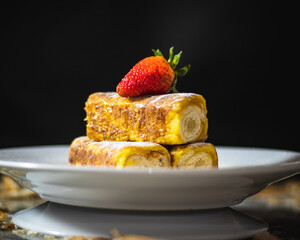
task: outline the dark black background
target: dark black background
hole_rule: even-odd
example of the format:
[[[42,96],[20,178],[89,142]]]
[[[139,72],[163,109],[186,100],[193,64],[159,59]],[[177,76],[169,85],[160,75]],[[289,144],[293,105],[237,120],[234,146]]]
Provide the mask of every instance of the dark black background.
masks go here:
[[[290,71],[283,67],[287,60],[280,55],[285,51],[288,35],[279,6],[273,6],[271,1],[140,1],[133,4],[127,1],[93,1],[48,3],[34,2],[24,3],[12,3],[1,8],[1,56],[3,62],[1,66],[1,128],[0,147],[9,147],[52,144],[68,144],[76,137],[85,134],[84,104],[89,94],[98,91],[114,91],[117,84],[136,62],[152,54],[151,48],[159,48],[167,56],[169,47],[174,46],[176,53],[182,49],[183,53],[179,67],[190,63],[192,67],[188,75],[178,81],[177,89],[182,92],[195,92],[203,95],[207,101],[209,125],[208,140],[216,145],[226,145],[260,147],[300,150],[298,138],[299,132],[299,102],[295,83],[290,75]]]

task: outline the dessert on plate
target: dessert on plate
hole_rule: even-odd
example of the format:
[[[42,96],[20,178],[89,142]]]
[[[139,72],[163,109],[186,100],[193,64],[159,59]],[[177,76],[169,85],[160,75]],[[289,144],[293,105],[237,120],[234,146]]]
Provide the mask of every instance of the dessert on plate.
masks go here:
[[[79,138],[74,139],[70,147],[69,154],[69,163],[76,165],[87,165],[106,166],[125,167],[129,166],[136,167],[171,167],[170,156],[168,150],[164,147],[158,144],[150,142],[107,141],[94,141],[85,136]]]
[[[137,63],[125,76],[118,85],[115,92],[98,92],[91,94],[85,104],[86,118],[86,136],[78,137],[72,142],[69,152],[69,163],[73,165],[112,166],[120,168],[125,167],[164,167],[183,168],[218,167],[217,153],[213,144],[204,142],[207,138],[208,124],[206,102],[203,96],[195,93],[179,93],[176,88],[177,78],[185,75],[190,68],[190,64],[177,70],[175,70],[182,53],[174,55],[172,47],[167,61],[159,50],[153,50],[155,56],[145,58]]]
[[[117,93],[111,92],[100,92],[90,95],[86,103],[87,124],[86,128],[88,137],[96,141],[122,141],[153,142],[166,145],[184,144],[189,142],[204,141],[207,137],[208,121],[206,115],[206,105],[205,100],[201,95],[190,93],[176,93],[159,95],[135,97],[130,98],[122,97]]]
[[[209,143],[201,142],[196,142],[198,143],[193,143],[175,146],[170,148],[170,152],[172,164],[173,167],[182,168],[191,168],[200,167],[205,168],[214,167],[218,167],[218,158],[216,150],[213,144]]]

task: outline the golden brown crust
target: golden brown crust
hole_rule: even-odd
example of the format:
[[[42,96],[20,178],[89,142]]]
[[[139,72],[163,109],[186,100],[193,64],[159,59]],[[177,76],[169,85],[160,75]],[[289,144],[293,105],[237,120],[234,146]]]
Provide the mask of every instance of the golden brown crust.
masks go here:
[[[201,95],[189,93],[182,93],[170,94],[132,98],[123,98],[116,93],[110,92],[103,93],[99,92],[91,95],[86,103],[85,109],[87,114],[87,136],[96,141],[135,141],[154,142],[166,145],[172,145],[198,141],[204,141],[207,137],[207,122],[206,113],[207,113],[205,100]],[[191,130],[191,133],[185,134],[188,128],[180,125],[189,124],[189,126],[195,125],[196,132]],[[185,111],[188,107],[193,110],[189,112]],[[182,115],[188,115],[187,119]]]
[[[91,140],[87,137],[77,137],[72,143],[69,150],[69,163],[73,165],[82,165],[105,166],[109,166],[122,167],[127,166],[150,167],[170,167],[170,156],[167,150],[162,146],[158,144],[146,142],[116,142],[106,141],[98,142]]]

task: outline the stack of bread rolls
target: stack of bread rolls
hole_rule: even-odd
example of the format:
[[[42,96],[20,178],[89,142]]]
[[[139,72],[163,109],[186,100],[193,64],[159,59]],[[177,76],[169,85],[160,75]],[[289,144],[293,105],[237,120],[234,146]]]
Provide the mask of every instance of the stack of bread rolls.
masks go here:
[[[204,142],[207,137],[208,121],[207,116],[206,101],[201,95],[192,93],[177,93],[129,98],[121,97],[115,92],[98,92],[90,95],[85,105],[87,126],[86,124],[86,136],[79,137],[73,140],[69,152],[69,163],[75,165],[112,166],[120,168],[129,166],[134,167],[166,167],[181,168],[218,167],[218,159],[216,150],[213,144]]]

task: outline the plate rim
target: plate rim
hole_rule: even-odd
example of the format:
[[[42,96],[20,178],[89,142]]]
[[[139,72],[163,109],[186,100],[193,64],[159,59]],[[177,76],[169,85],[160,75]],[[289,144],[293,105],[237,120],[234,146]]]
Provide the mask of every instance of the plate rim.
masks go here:
[[[206,209],[226,207],[238,204],[248,197],[260,191],[267,186],[273,183],[300,173],[300,153],[284,154],[275,162],[264,165],[237,167],[229,167],[218,169],[175,169],[169,168],[165,169],[145,168],[140,169],[132,168],[126,168],[82,166],[70,166],[64,159],[67,155],[68,146],[39,146],[39,150],[45,147],[50,155],[49,149],[56,150],[60,147],[62,155],[58,157],[63,163],[45,163],[37,161],[30,163],[30,154],[22,161],[22,154],[18,153],[15,160],[10,155],[6,155],[10,159],[4,162],[0,160],[0,172],[14,178],[24,186],[35,192],[42,198],[49,201],[63,204],[87,207],[134,210],[171,210]],[[206,198],[197,190],[217,189],[221,188],[227,192],[228,188],[235,187],[224,195],[222,191],[213,192]],[[170,190],[170,194],[166,194],[163,201],[153,201],[157,195],[165,194],[166,188]],[[231,152],[246,148],[227,147]],[[40,151],[34,156],[43,158],[46,154]],[[88,181],[81,185],[81,177],[88,177]],[[179,184],[181,189],[186,189],[187,195],[178,190]],[[78,192],[83,191],[89,194],[82,194],[78,197]],[[125,201],[120,202],[120,195]],[[141,181],[141,184],[136,185],[137,181]],[[178,197],[178,193],[185,197]],[[66,188],[69,192],[66,197]],[[56,179],[56,174],[60,174]],[[195,190],[198,194],[194,195]]]
[[[295,155],[287,161],[262,165],[237,167],[217,168],[212,168],[206,169],[202,168],[196,169],[180,169],[158,168],[133,168],[129,167],[125,168],[105,167],[85,166],[76,166],[61,164],[55,164],[47,163],[43,164],[31,162],[14,161],[4,160],[0,157],[0,171],[6,171],[2,169],[17,169],[37,171],[53,171],[66,172],[64,171],[73,172],[91,173],[116,174],[133,174],[137,175],[141,174],[158,175],[168,175],[172,174],[179,175],[195,175],[202,174],[200,175],[223,174],[237,174],[239,175],[255,171],[255,173],[263,172],[265,173],[277,171],[283,171],[292,167],[297,167],[294,174],[300,173],[300,152],[289,150],[255,147],[231,146],[216,146],[216,149],[239,150],[245,150],[272,151],[285,152],[293,154]],[[60,145],[47,145],[29,146],[5,148],[0,149],[0,155],[2,151],[12,151],[38,149],[48,148],[46,149],[56,148],[67,148],[70,146],[66,144],[62,144]]]

